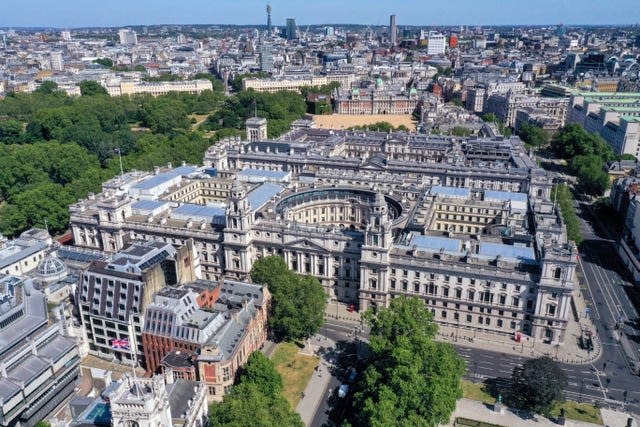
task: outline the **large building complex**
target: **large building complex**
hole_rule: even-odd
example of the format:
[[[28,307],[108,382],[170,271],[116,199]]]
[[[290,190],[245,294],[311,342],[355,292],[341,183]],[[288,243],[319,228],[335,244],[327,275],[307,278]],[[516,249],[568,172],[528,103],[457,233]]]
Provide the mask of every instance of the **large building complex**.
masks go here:
[[[259,92],[276,92],[284,90],[297,91],[304,87],[322,86],[334,82],[340,83],[341,87],[350,88],[356,77],[351,74],[332,74],[325,76],[316,76],[308,75],[300,77],[280,78],[247,78],[242,80],[243,89],[253,89]]]
[[[640,158],[640,93],[602,92],[574,92],[571,97],[569,107],[568,122],[581,124],[589,132],[599,133],[611,146],[616,154],[630,154]]]
[[[45,295],[15,276],[1,276],[0,281],[0,426],[23,426],[32,427],[66,399],[74,390],[79,373],[79,355],[75,338],[65,336],[63,323],[49,325]]]
[[[340,114],[411,114],[415,111],[420,101],[420,97],[416,89],[412,87],[409,91],[399,88],[384,87],[382,81],[375,84],[375,88],[372,84],[369,88],[356,88],[349,90],[337,90],[334,96],[335,113]]]
[[[577,249],[567,241],[563,219],[551,200],[551,178],[531,160],[519,138],[463,138],[396,133],[352,132],[308,128],[294,130],[278,140],[222,141],[207,151],[202,169],[185,166],[151,174],[132,173],[105,183],[103,193],[72,206],[71,222],[76,244],[112,251],[121,250],[123,238],[158,239],[176,244],[193,238],[204,278],[248,279],[254,260],[269,255],[280,255],[295,272],[317,276],[332,299],[356,304],[360,310],[388,304],[395,295],[412,295],[425,299],[439,322],[504,334],[522,333],[547,342],[562,343],[570,311]],[[235,179],[249,174],[250,180]]]
[[[109,82],[105,83],[105,87],[109,95],[114,96],[142,94],[149,94],[154,96],[165,95],[172,92],[180,92],[198,94],[206,90],[212,90],[212,81],[205,79],[191,80],[167,82],[145,82],[123,81]]]

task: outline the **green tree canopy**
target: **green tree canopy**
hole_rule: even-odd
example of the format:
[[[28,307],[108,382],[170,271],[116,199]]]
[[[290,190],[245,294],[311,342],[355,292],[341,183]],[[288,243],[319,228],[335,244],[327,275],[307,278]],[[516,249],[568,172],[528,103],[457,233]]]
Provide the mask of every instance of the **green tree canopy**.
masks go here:
[[[96,81],[92,80],[85,80],[79,83],[81,94],[84,96],[107,95],[107,91],[101,84]]]
[[[607,162],[613,159],[613,152],[611,148],[604,139],[598,135],[587,132],[580,124],[571,123],[566,125],[557,132],[551,142],[551,147],[557,156],[564,159],[571,159],[576,156],[585,155],[595,155],[601,158],[603,162]]]
[[[557,202],[560,207],[563,218],[566,226],[568,238],[576,242],[576,244],[580,244],[584,240],[580,229],[580,223],[577,217],[573,203],[573,196],[568,186],[564,184],[556,184],[552,189],[552,194],[553,200]]]
[[[48,95],[52,94],[58,91],[58,87],[57,83],[54,82],[49,80],[46,80],[42,82],[42,83],[34,92],[37,94]]]
[[[537,148],[546,145],[549,141],[549,136],[547,132],[543,129],[538,126],[527,123],[523,123],[520,128],[518,132],[518,136],[526,143],[532,146]]]
[[[290,271],[281,257],[271,256],[257,260],[254,264],[251,274],[252,280],[257,283],[265,284],[268,288],[272,295],[272,300],[269,318],[269,324],[271,331],[278,339],[289,340],[304,339],[314,334],[323,324],[327,298],[322,286],[318,280],[311,276],[303,276]]]
[[[282,393],[282,378],[275,368],[274,363],[259,352],[254,352],[250,356],[245,366],[239,373],[237,383],[225,397],[221,403],[214,403],[210,406],[209,415],[211,427],[278,427],[283,426],[300,427],[305,426],[298,414],[292,411],[288,402]]]
[[[113,67],[113,62],[111,59],[107,58],[98,58],[93,61],[93,63],[99,64],[109,68]]]
[[[24,142],[25,134],[22,125],[18,120],[12,119],[0,120],[0,143],[7,144],[18,144]]]
[[[461,126],[456,126],[451,129],[451,135],[462,137],[466,137],[471,135],[473,132],[473,130],[469,128]]]
[[[405,131],[405,132],[410,130],[404,125],[399,125],[396,129],[391,123],[384,121],[380,121],[382,122],[377,122],[372,124],[360,125],[353,126],[348,128],[347,130],[364,130],[380,132]]]
[[[588,193],[596,195],[601,195],[610,187],[610,180],[607,172],[605,171],[603,162],[601,157],[595,154],[579,155],[573,157],[570,163],[570,171],[577,176],[581,187]]]
[[[547,415],[556,403],[560,403],[564,402],[564,390],[567,385],[567,376],[557,363],[549,357],[544,356],[536,359],[529,359],[520,367],[514,368],[509,399],[509,403],[519,408],[541,414]]]
[[[243,381],[247,381],[257,385],[261,392],[268,397],[275,398],[281,394],[283,390],[283,383],[281,375],[277,371],[274,363],[261,352],[257,351],[250,355],[246,364],[239,374]]]
[[[448,422],[457,400],[462,397],[460,381],[466,370],[464,361],[459,357],[452,345],[433,341],[437,328],[432,315],[422,300],[402,296],[392,300],[389,308],[366,311],[365,318],[371,327],[370,339],[373,356],[366,363],[368,367],[356,387],[351,410],[351,423],[356,426],[426,426],[433,427]]]

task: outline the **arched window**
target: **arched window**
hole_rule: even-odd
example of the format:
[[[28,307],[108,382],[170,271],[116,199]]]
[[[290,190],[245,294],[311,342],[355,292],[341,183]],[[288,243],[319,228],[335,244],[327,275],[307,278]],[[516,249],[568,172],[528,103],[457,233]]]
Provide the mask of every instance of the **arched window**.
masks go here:
[[[562,269],[560,267],[556,267],[554,271],[554,278],[556,279],[560,279],[561,277]]]

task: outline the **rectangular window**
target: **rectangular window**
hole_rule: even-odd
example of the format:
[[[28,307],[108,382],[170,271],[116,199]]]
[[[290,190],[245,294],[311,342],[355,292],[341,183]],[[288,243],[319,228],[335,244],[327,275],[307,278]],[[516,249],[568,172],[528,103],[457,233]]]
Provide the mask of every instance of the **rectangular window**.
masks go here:
[[[502,319],[498,319],[497,322],[497,326],[499,327],[503,327],[503,321]]]
[[[468,314],[467,313],[466,320],[468,322],[472,322],[472,315]]]

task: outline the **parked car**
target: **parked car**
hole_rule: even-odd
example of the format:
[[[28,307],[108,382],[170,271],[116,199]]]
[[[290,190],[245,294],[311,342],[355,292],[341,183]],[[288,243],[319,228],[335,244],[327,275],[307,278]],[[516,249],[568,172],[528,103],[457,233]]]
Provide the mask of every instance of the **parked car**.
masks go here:
[[[338,397],[341,398],[345,398],[347,394],[349,389],[349,385],[347,384],[342,384],[339,388],[338,393]]]
[[[347,381],[348,383],[353,384],[357,376],[357,372],[355,368],[354,369],[353,367],[349,369],[347,377]]]

